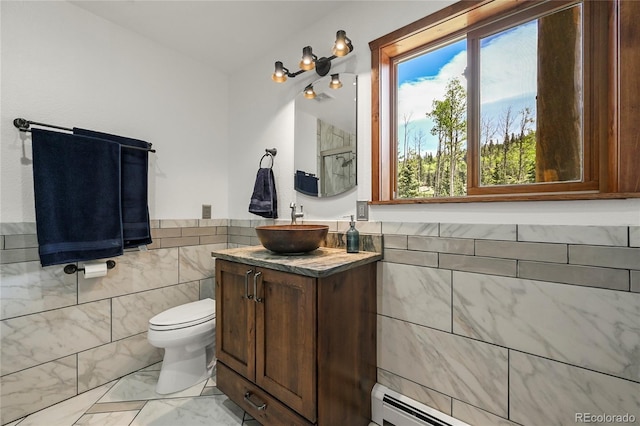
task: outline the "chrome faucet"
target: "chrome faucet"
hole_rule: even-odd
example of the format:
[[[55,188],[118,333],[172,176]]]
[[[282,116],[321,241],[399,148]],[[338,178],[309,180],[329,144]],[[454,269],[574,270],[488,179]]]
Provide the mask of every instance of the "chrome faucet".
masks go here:
[[[290,204],[291,212],[291,225],[297,224],[296,223],[297,218],[302,218],[304,215],[303,211],[303,207],[301,204],[300,209],[300,213],[296,212],[296,206],[295,202],[291,202]]]

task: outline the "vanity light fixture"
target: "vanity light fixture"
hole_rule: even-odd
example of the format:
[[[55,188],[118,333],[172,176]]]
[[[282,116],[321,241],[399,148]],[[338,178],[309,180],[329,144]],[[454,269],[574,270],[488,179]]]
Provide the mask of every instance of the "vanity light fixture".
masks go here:
[[[315,62],[319,59],[313,54],[311,46],[307,46],[303,48],[303,55],[299,65],[300,69],[307,71],[311,70],[315,68]]]
[[[278,60],[275,64],[275,70],[272,79],[276,82],[280,83],[286,81],[288,72],[283,66],[283,63],[279,61]]]
[[[307,46],[303,48],[303,54],[299,66],[300,70],[295,72],[291,72],[285,67],[281,61],[275,61],[275,70],[271,78],[276,82],[281,83],[286,81],[287,77],[293,78],[300,74],[314,69],[319,76],[324,76],[328,74],[331,67],[331,61],[339,57],[345,56],[353,50],[353,46],[350,39],[346,35],[346,31],[339,30],[336,35],[336,39],[332,51],[332,56],[319,58],[314,54],[311,46]]]
[[[346,36],[346,32],[342,30],[338,30],[336,37],[336,41],[332,50],[333,55],[340,57],[345,56],[353,50],[353,45],[352,47],[351,42]]]
[[[315,92],[312,84],[308,84],[310,85],[306,86],[303,93],[304,93],[304,97],[307,99],[313,99],[316,97],[316,93]]]
[[[342,83],[339,78],[339,74],[332,74],[331,76],[331,80],[329,84],[329,87],[332,89],[338,89],[342,87],[343,86]]]

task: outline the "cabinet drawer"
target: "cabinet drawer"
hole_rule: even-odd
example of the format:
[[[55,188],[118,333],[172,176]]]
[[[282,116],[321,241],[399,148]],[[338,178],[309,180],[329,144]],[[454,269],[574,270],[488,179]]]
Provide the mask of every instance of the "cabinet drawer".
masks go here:
[[[218,361],[216,379],[218,388],[237,404],[264,426],[311,426],[312,424],[288,408],[276,399],[256,385],[236,373],[222,363]]]

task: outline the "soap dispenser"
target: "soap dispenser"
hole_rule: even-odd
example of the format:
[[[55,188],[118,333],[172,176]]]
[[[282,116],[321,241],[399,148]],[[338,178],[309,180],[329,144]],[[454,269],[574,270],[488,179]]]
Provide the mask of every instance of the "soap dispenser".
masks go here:
[[[346,234],[346,249],[347,253],[359,253],[359,233],[355,226],[354,216],[351,215],[350,227]]]

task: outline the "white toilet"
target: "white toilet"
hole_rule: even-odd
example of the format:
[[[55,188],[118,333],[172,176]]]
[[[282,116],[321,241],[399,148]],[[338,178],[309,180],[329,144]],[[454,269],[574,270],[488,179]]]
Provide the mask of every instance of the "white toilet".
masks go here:
[[[149,343],[155,347],[164,348],[165,352],[159,378],[155,391],[160,394],[166,394],[178,392],[209,378],[216,361],[215,354],[215,301],[209,298],[171,308],[149,319],[148,338]]]

